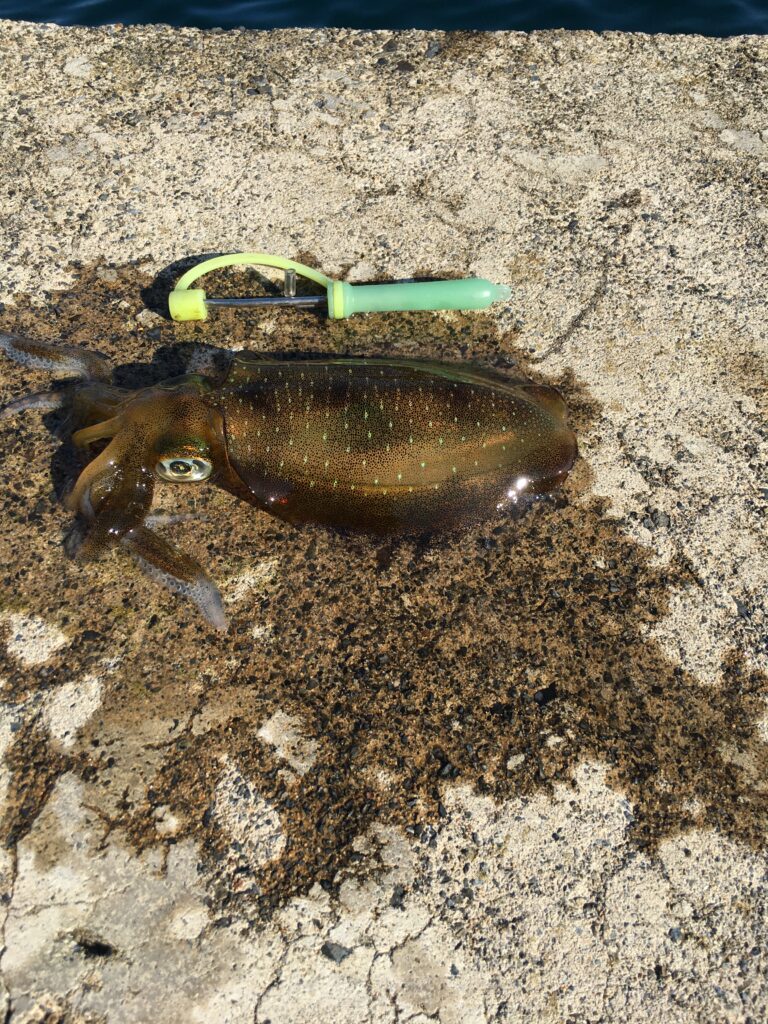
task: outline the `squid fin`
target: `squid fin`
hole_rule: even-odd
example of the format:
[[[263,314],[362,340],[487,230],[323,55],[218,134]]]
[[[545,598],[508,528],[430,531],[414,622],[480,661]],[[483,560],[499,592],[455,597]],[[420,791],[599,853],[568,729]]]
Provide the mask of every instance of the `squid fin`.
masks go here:
[[[565,423],[567,418],[567,406],[559,391],[547,385],[530,383],[519,385],[535,402],[545,408],[555,420],[561,423]]]

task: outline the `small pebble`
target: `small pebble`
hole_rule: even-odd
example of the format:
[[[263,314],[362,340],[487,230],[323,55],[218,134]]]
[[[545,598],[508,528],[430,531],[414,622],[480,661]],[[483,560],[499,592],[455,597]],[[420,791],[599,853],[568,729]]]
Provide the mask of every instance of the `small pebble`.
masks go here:
[[[329,959],[338,964],[351,955],[352,950],[337,943],[330,941],[326,941],[321,948],[321,953]]]

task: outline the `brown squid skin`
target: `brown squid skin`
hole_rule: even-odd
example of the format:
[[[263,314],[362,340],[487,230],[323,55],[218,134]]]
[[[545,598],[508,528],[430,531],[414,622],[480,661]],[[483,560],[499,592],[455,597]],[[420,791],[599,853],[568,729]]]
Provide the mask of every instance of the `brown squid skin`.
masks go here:
[[[18,399],[0,411],[0,419],[32,408],[51,409],[68,403],[76,429],[71,439],[82,448],[101,447],[82,472],[65,504],[79,515],[77,552],[82,557],[94,557],[109,546],[120,545],[153,577],[194,600],[212,626],[227,628],[220,595],[203,568],[150,529],[155,480],[182,462],[204,471],[201,477],[281,519],[383,534],[416,534],[482,519],[557,488],[565,479],[577,455],[575,436],[567,426],[565,404],[555,389],[471,365],[396,359],[275,359],[241,353],[233,356],[227,371],[219,378],[191,374],[133,392],[110,385],[108,361],[101,355],[0,334],[0,350],[23,364],[77,375],[86,379],[61,391]]]
[[[576,457],[576,439],[566,423],[564,402],[554,389],[491,371],[459,365],[401,360],[342,359],[273,361],[241,354],[234,357],[227,379],[210,397],[222,412],[229,465],[251,494],[248,500],[292,523],[310,522],[382,534],[418,532],[451,527],[489,516],[523,497],[547,493],[563,482]]]

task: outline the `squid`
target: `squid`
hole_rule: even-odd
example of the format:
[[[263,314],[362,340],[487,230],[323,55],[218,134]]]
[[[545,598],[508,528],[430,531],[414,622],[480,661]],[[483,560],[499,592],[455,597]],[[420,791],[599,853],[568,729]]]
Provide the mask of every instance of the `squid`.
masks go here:
[[[91,456],[64,502],[78,518],[76,557],[89,560],[114,547],[126,550],[149,576],[193,601],[213,628],[225,631],[228,624],[219,590],[200,563],[154,531],[151,510],[157,479],[186,487],[215,485],[269,514],[295,525],[307,523],[388,536],[459,529],[557,489],[565,482],[578,453],[562,396],[552,387],[474,364],[394,358],[281,358],[245,352],[227,353],[228,365],[209,374],[189,373],[136,391],[114,386],[109,360],[97,352],[0,333],[0,351],[21,365],[75,378],[61,389],[21,397],[0,410],[3,419],[31,410],[69,409],[73,444]]]

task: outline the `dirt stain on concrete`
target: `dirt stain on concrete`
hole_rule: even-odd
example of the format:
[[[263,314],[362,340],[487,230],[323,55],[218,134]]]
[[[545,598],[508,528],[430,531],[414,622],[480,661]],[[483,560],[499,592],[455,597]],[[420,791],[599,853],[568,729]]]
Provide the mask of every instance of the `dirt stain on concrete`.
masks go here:
[[[2,521],[2,607],[32,607],[67,631],[72,642],[46,665],[26,670],[4,652],[0,660],[8,700],[19,700],[98,670],[107,656],[122,660],[106,679],[103,705],[83,727],[72,753],[43,742],[38,711],[14,745],[9,762],[14,780],[3,832],[10,843],[26,833],[60,772],[75,770],[88,785],[89,804],[140,847],[193,835],[201,842],[213,900],[224,916],[234,900],[262,913],[318,882],[331,890],[340,871],[359,857],[353,841],[375,821],[403,823],[418,840],[429,843],[446,815],[440,794],[457,780],[499,799],[532,795],[570,778],[583,759],[602,761],[633,806],[632,836],[645,850],[691,826],[708,826],[753,845],[764,844],[768,822],[767,749],[755,725],[764,713],[768,682],[733,651],[723,667],[723,684],[709,687],[671,661],[650,633],[668,612],[671,593],[694,593],[701,583],[681,560],[660,568],[590,487],[588,466],[581,460],[563,492],[516,521],[493,521],[456,535],[404,541],[382,555],[376,540],[288,527],[221,493],[201,490],[194,499],[166,491],[161,503],[171,511],[193,507],[210,518],[174,527],[176,541],[201,556],[219,582],[246,572],[267,558],[276,564],[231,610],[233,627],[225,637],[212,635],[190,607],[156,589],[118,555],[83,567],[67,561],[59,543],[68,515],[53,501],[49,470],[40,449],[55,453],[56,445],[32,418],[3,426],[7,468]],[[179,372],[199,344],[270,351],[325,351],[471,360],[527,371],[526,354],[484,316],[414,314],[330,323],[308,313],[252,314],[226,310],[204,324],[174,325],[141,313],[164,290],[138,267],[80,268],[72,289],[2,311],[0,329],[101,348],[120,366],[122,379],[143,383]],[[217,812],[216,787],[226,764],[234,767],[276,809],[286,841],[279,859],[252,864]],[[293,772],[257,731],[278,710],[290,716],[316,745],[315,761],[303,775]],[[572,374],[557,379],[581,435],[600,417],[600,409]],[[223,277],[205,282],[211,294],[243,291],[243,280]],[[8,396],[30,388],[29,374],[14,368],[7,373]],[[171,835],[157,829],[168,808],[177,822]]]

